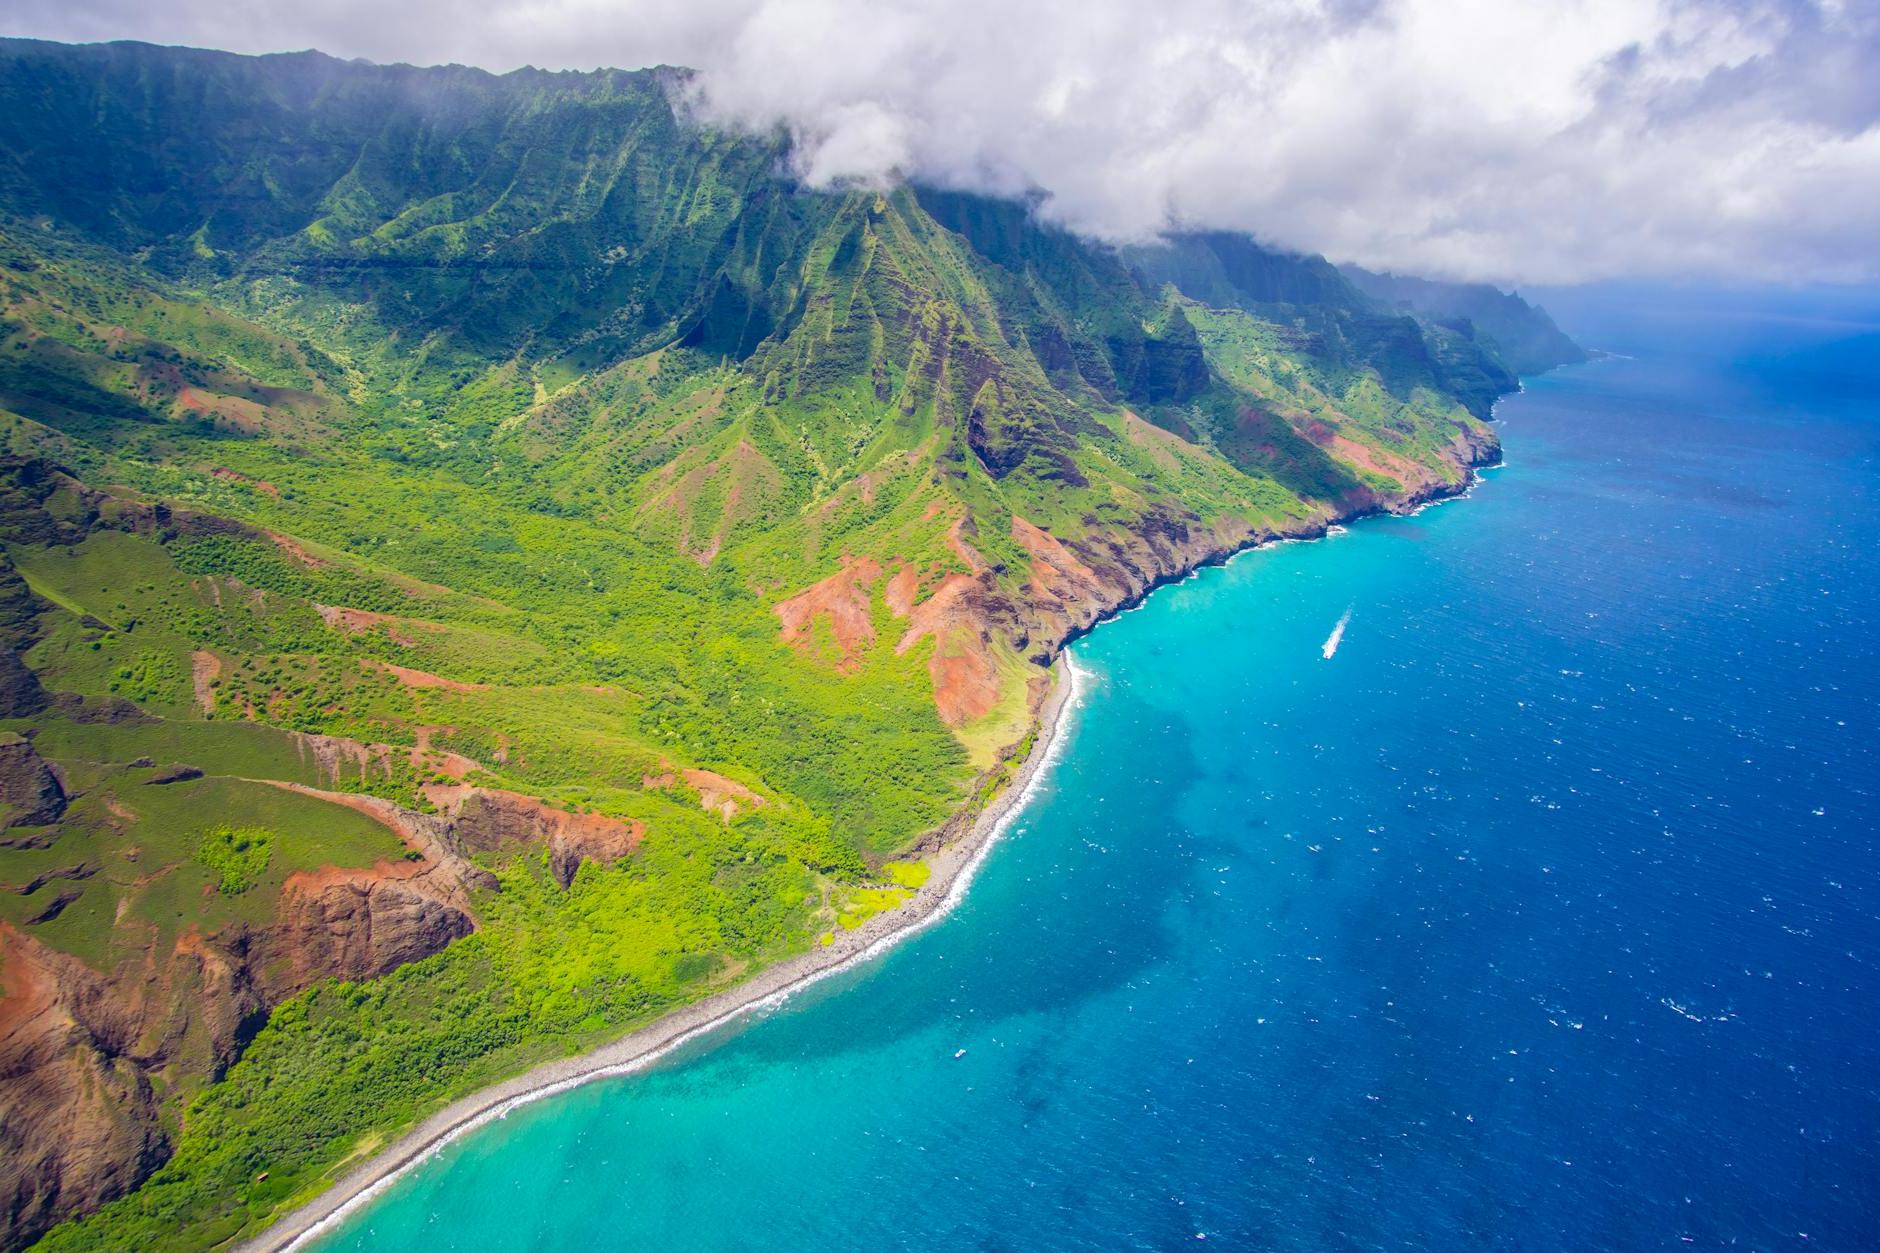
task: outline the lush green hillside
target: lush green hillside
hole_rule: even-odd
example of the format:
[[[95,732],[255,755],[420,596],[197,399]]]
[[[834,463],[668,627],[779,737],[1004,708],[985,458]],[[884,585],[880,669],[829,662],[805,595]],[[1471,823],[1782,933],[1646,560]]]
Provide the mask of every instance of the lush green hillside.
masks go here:
[[[1213,235],[1124,255],[1033,222],[1020,205],[924,189],[814,193],[788,181],[782,141],[701,130],[673,106],[681,71],[490,74],[151,48],[0,41],[0,792],[0,1175],[9,1248],[54,1230],[50,1248],[193,1248],[253,1230],[428,1110],[533,1061],[595,1044],[895,905],[918,874],[902,862],[999,789],[1030,738],[1061,642],[1154,584],[1247,543],[1455,490],[1496,445],[1482,419],[1516,367],[1485,334],[1376,303],[1328,264]]]

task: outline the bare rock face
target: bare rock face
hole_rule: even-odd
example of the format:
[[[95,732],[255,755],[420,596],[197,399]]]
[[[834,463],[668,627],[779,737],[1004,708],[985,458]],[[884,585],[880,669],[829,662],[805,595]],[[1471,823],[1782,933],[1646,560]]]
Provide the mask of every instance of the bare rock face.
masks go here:
[[[43,711],[51,702],[51,698],[41,685],[37,675],[29,669],[13,648],[0,644],[0,717],[26,717]]]
[[[101,996],[100,979],[74,959],[48,949],[10,927],[0,924],[0,1139],[0,1248],[20,1248],[64,1217],[93,1208],[133,1188],[162,1162],[168,1150],[157,1121],[157,1101],[143,1069],[103,1047],[83,1020],[83,1002]]]
[[[20,1248],[59,1222],[103,1204],[140,1184],[169,1155],[152,1077],[165,1069],[216,1078],[236,1059],[246,1032],[268,1006],[254,974],[248,935],[205,938],[193,928],[178,937],[168,953],[149,953],[125,962],[107,976],[5,924],[0,924],[0,1204],[0,1249]]]
[[[6,553],[0,550],[0,644],[18,652],[27,649],[39,636],[38,616],[48,606],[30,588]]]
[[[64,811],[67,798],[58,778],[49,765],[35,751],[30,740],[15,733],[0,733],[0,829],[21,826],[43,826],[57,821]]]
[[[474,930],[474,920],[431,880],[434,869],[423,863],[383,863],[368,870],[329,869],[295,874],[284,885],[274,924],[258,946],[262,978],[273,1000],[284,999],[326,976],[352,980],[372,978],[428,956]]]
[[[644,835],[643,825],[594,813],[578,814],[552,807],[537,799],[503,790],[457,785],[432,785],[425,790],[428,797],[449,819],[451,843],[464,854],[495,851],[520,844],[540,844],[549,850],[551,872],[563,888],[570,886],[582,860],[611,863],[630,853]]]
[[[209,937],[192,928],[177,938],[170,952],[129,960],[107,976],[3,923],[0,928],[0,1250],[22,1247],[62,1220],[91,1210],[137,1186],[168,1157],[151,1076],[166,1069],[217,1078],[237,1059],[253,1027],[272,1006],[323,978],[368,979],[432,954],[475,928],[471,915],[454,901],[463,886],[435,861],[411,861],[295,874],[285,885],[271,926],[237,927]]]

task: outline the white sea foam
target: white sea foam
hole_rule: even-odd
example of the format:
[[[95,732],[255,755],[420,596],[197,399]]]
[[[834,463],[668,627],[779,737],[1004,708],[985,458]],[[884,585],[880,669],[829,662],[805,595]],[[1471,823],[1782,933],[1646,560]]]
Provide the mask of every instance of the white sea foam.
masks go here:
[[[1322,647],[1322,657],[1327,660],[1332,659],[1340,644],[1353,612],[1352,608],[1348,608],[1338,621]]]
[[[933,910],[908,925],[888,933],[838,963],[808,975],[769,994],[732,1007],[723,1014],[682,1033],[661,1046],[616,1064],[599,1067],[528,1091],[469,1118],[445,1132],[425,1150],[362,1189],[281,1246],[284,1253],[310,1245],[381,1194],[410,1171],[433,1160],[458,1139],[525,1106],[602,1079],[624,1076],[646,1069],[686,1045],[725,1026],[784,1004],[792,995],[876,957],[936,923],[958,905],[995,843],[1002,839],[1031,800],[1044,777],[1054,768],[1063,753],[1069,719],[1083,705],[1093,674],[1079,666],[1071,648],[1062,651],[1069,691],[1058,714],[1056,728],[1043,756],[1020,790],[952,881],[944,898]]]

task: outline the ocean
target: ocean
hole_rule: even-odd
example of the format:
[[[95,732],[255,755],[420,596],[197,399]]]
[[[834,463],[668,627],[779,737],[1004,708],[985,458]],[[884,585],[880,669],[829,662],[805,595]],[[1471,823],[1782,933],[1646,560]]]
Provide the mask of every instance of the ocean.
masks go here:
[[[1358,523],[1326,541],[1259,549],[1162,591],[1074,646],[1083,689],[1059,757],[952,915],[884,955],[634,1074],[539,1101],[456,1141],[326,1235],[321,1250],[868,1249],[1334,1249],[1880,1248],[1880,849],[1876,849],[1880,675],[1880,301],[1857,294],[1672,292],[1607,287],[1543,297],[1580,341],[1614,355],[1532,380],[1498,409],[1507,460],[1465,501]]]

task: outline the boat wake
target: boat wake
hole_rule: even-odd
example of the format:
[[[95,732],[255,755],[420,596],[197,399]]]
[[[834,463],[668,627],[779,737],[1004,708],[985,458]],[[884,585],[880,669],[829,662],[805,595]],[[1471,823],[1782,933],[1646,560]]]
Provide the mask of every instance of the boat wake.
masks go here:
[[[1327,660],[1332,659],[1340,644],[1347,626],[1352,616],[1352,610],[1348,609],[1338,621],[1322,647],[1322,657]]]

